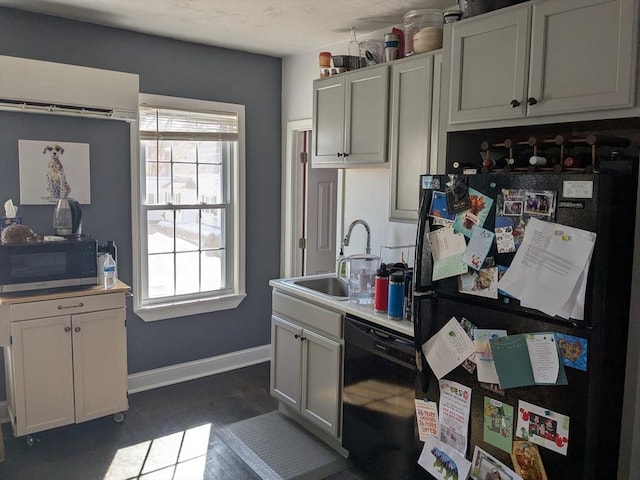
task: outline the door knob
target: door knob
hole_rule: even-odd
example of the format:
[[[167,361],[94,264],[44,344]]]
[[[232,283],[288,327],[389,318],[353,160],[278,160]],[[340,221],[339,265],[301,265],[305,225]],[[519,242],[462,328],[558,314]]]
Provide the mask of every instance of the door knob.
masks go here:
[[[511,101],[511,106],[512,108],[516,108],[520,106],[521,105],[519,101],[515,99]]]
[[[528,105],[534,105],[538,103],[537,99],[536,99],[533,97],[529,97],[527,101]]]
[[[67,327],[64,328],[64,331],[67,333],[71,331],[71,328],[67,326]]]
[[[78,326],[76,327],[75,327],[74,331],[76,332],[80,332],[81,330],[82,329]]]

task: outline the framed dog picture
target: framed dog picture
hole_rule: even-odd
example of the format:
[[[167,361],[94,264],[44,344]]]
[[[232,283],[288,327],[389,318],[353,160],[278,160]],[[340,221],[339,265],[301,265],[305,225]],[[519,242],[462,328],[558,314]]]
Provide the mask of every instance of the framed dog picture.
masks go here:
[[[19,159],[20,203],[24,205],[33,205],[54,203],[61,198],[68,198],[76,200],[81,204],[90,204],[90,157],[89,144],[59,141],[35,140],[18,140]]]

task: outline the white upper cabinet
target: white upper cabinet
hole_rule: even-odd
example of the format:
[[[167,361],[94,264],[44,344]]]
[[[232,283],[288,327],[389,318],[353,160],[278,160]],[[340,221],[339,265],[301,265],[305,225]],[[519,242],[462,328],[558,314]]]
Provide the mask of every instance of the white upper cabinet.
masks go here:
[[[450,102],[449,123],[458,123],[485,120],[518,118],[525,115],[526,81],[527,77],[530,30],[530,6],[463,22],[453,24],[450,58],[451,64]]]
[[[637,48],[637,9],[633,0],[550,0],[523,4],[460,22],[451,25],[448,58],[450,66],[449,129],[459,129],[456,125],[480,122],[505,125],[494,121],[523,120],[512,124],[519,125],[539,123],[554,122],[579,119],[569,115],[596,112],[587,119],[602,117],[602,111],[619,111],[618,117],[633,116],[634,112],[623,110],[635,106]]]
[[[442,55],[438,53],[416,55],[394,62],[392,66],[389,139],[390,179],[390,194],[389,221],[416,223],[419,200],[419,176],[428,172],[431,163],[435,161],[438,143],[438,125],[440,94],[440,77],[442,69]]]
[[[635,67],[633,41],[633,2],[629,0],[606,1],[600,0],[579,1],[573,0],[549,1],[533,7],[529,86],[529,97],[538,101],[528,109],[528,115],[533,116],[572,112],[579,112],[613,108],[630,107],[634,105],[633,71]]]
[[[389,77],[389,70],[386,64],[357,70],[314,81],[313,120],[313,144],[312,167],[342,168],[387,165],[387,144]]]

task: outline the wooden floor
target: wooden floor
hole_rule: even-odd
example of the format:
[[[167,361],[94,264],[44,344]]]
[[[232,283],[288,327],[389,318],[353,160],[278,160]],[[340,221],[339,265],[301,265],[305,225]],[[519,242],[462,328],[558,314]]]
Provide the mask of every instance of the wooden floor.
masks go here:
[[[29,447],[24,437],[14,438],[9,424],[3,424],[5,459],[0,465],[0,479],[5,480],[223,480],[259,480],[258,476],[243,463],[215,434],[216,428],[277,409],[277,402],[269,395],[269,362],[136,394],[129,395],[129,408],[125,422],[118,425],[109,417],[59,428],[37,434],[35,445]],[[330,480],[360,480],[377,478],[375,472],[368,472],[354,468],[331,477]]]

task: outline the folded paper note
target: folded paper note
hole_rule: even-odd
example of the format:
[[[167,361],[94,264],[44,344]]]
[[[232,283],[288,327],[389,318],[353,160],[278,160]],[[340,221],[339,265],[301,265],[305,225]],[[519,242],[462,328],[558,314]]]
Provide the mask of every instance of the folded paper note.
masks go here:
[[[560,356],[557,343],[553,332],[543,332],[513,335],[497,338],[493,338],[489,340],[500,387],[504,389],[534,385],[564,385],[568,383],[565,371]]]

